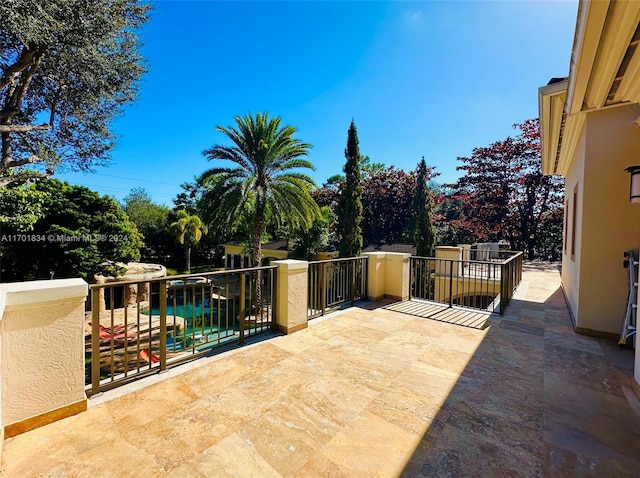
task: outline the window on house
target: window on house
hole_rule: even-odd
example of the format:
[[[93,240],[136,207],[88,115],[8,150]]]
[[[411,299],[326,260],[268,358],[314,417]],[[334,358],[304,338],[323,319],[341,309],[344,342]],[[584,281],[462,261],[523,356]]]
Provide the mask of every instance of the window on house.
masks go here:
[[[570,212],[569,209],[569,201],[568,198],[565,202],[564,217],[564,232],[563,247],[563,251],[566,255],[567,251],[568,228],[568,217]]]
[[[578,183],[574,188],[573,195],[572,218],[571,244],[571,259],[575,260],[576,241],[577,223],[577,210],[578,188]]]

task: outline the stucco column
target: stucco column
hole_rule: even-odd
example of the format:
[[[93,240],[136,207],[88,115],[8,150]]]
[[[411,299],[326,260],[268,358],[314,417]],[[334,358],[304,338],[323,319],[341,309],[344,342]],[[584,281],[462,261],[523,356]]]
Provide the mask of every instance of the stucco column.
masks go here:
[[[84,355],[84,308],[88,287],[82,279],[63,279],[59,280],[25,282],[0,285],[0,304],[4,304],[4,310],[0,307],[0,328],[1,340],[0,377],[1,388],[0,417],[6,438],[86,410]]]
[[[385,258],[386,254],[383,252],[368,252],[361,255],[368,257],[367,271],[367,289],[368,293],[367,297],[369,300],[376,301],[382,299],[385,295],[385,266],[386,262]]]
[[[404,301],[409,299],[410,269],[410,254],[406,253],[396,253],[386,252],[385,257],[384,275],[385,277],[385,296],[394,299]]]
[[[273,261],[272,264],[277,266],[277,299],[276,310],[277,314],[276,319],[278,329],[285,334],[289,334],[303,329],[307,327],[307,306],[308,284],[308,261],[288,260]]]
[[[464,273],[464,269],[468,269],[469,267],[469,262],[466,262],[472,259],[471,258],[471,244],[458,244],[458,246],[462,249],[461,253],[461,257],[463,261],[462,267],[463,269],[463,275]]]
[[[461,247],[447,246],[436,246],[435,251],[435,257],[439,259],[446,259],[458,261],[462,261],[462,253],[463,249]],[[449,275],[451,263],[447,261],[437,261],[436,266],[436,275]],[[462,263],[458,262],[453,268],[452,277],[459,277],[462,273]]]
[[[462,260],[463,260],[467,261],[471,259],[471,244],[458,244],[458,247],[462,249]]]

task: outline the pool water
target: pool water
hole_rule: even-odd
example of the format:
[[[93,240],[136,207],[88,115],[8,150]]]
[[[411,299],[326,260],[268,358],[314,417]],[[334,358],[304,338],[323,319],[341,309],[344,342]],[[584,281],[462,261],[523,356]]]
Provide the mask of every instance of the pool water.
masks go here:
[[[226,317],[225,308],[209,307],[187,303],[185,304],[167,304],[167,323],[171,325],[173,316],[183,317],[187,323],[185,329],[175,338],[176,348],[182,348],[186,339],[188,347],[190,346],[194,336],[201,337],[205,337],[214,334],[216,337],[209,337],[210,340],[217,340],[217,334],[226,336],[234,334],[238,329],[235,325],[232,317]],[[173,349],[174,339],[171,332],[167,338],[167,347]],[[159,307],[155,307],[150,310],[150,315],[160,315]],[[216,325],[220,319],[220,328]],[[201,322],[204,318],[204,328]],[[228,328],[224,326],[228,324]]]
[[[167,304],[167,316],[168,320],[172,316],[179,316],[191,321],[194,318],[201,319],[204,313],[205,320],[209,319],[212,309],[214,320],[217,320],[217,308],[204,307],[188,303],[186,305],[182,304],[179,304],[174,307],[172,304]],[[151,315],[159,315],[159,307],[157,308],[151,308]]]

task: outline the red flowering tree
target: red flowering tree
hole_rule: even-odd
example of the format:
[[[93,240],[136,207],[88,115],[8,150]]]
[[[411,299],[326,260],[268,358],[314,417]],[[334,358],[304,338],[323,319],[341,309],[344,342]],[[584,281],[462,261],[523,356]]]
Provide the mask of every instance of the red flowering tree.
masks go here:
[[[413,215],[413,205],[416,189],[416,171],[408,173],[400,169],[396,169],[392,166],[386,167],[375,163],[376,167],[363,169],[361,178],[362,194],[361,200],[363,209],[361,224],[364,245],[386,243],[403,242],[410,243],[414,242],[413,231],[415,227]],[[322,187],[313,191],[312,195],[320,207],[327,206],[335,212],[340,192],[341,183],[345,179],[340,176],[333,176]],[[428,182],[437,176],[432,167],[427,166],[425,172]]]
[[[513,249],[526,251],[529,259],[547,254],[542,250],[554,249],[545,236],[544,224],[548,224],[549,218],[557,218],[563,207],[564,189],[563,181],[557,177],[543,175],[541,169],[539,123],[536,118],[513,126],[521,132],[518,136],[495,142],[487,147],[474,148],[470,157],[458,157],[463,164],[456,168],[465,173],[453,186],[455,193],[451,196],[461,207],[461,215],[454,226],[461,231],[473,231],[476,241],[492,241],[507,240]]]

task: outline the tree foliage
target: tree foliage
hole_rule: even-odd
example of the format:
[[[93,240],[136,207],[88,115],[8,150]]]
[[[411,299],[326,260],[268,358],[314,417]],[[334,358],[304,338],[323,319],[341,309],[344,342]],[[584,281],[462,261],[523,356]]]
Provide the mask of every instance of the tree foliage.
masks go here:
[[[20,232],[28,232],[32,230],[36,222],[42,217],[43,211],[43,206],[48,197],[46,193],[37,190],[33,184],[26,184],[18,185],[14,183],[9,186],[4,188],[0,188],[0,233],[5,226],[13,231]]]
[[[541,171],[539,128],[538,120],[534,119],[513,126],[521,132],[518,136],[495,142],[487,147],[474,148],[471,156],[458,158],[463,164],[456,169],[466,172],[454,186],[456,192],[455,196],[462,206],[463,213],[461,229],[473,230],[477,239],[491,241],[508,240],[512,249],[525,250],[530,260],[536,256],[536,248],[541,244],[543,231],[541,225],[549,212],[563,209],[563,181],[556,177],[544,176]]]
[[[114,143],[114,137],[110,130],[110,121],[121,112],[123,105],[135,99],[139,77],[144,71],[136,31],[146,22],[149,6],[137,0],[105,0],[101,1],[69,0],[44,1],[36,0],[2,0],[0,7],[0,187],[15,181],[49,175],[55,167],[64,163],[72,168],[86,170],[94,164],[106,161]],[[39,167],[40,171],[23,168],[28,165]]]
[[[313,259],[316,254],[321,251],[326,250],[332,241],[332,234],[330,228],[331,223],[335,220],[332,210],[329,207],[325,206],[321,208],[321,214],[319,218],[315,220],[312,226],[308,229],[293,231],[291,235],[293,240],[293,257],[308,260]]]
[[[478,241],[479,237],[474,230],[472,230],[464,215],[464,202],[456,192],[455,190],[449,187],[441,186],[438,191],[435,191],[432,185],[432,196],[434,200],[434,209],[433,220],[438,244],[445,245],[471,244]]]
[[[176,245],[175,237],[169,231],[169,225],[177,219],[175,212],[166,206],[155,203],[144,188],[134,188],[123,200],[123,208],[142,236],[143,245],[140,252],[142,262],[158,263],[175,268],[182,265],[182,259],[178,263],[176,259],[182,253],[182,249]]]
[[[75,186],[56,180],[41,180],[34,185],[36,190],[47,195],[47,200],[42,207],[42,216],[34,224],[32,230],[24,234],[12,228],[4,227],[1,236],[2,280],[8,281],[76,277],[81,277],[91,282],[94,274],[100,271],[100,264],[107,260],[127,262],[138,260],[141,241],[135,225],[128,218],[126,214],[114,200],[83,187]]]
[[[177,211],[177,220],[169,226],[169,230],[180,244],[184,246],[186,257],[186,272],[189,273],[191,269],[191,249],[193,245],[199,243],[204,233],[206,233],[206,228],[198,215],[189,215],[184,209]]]
[[[418,164],[416,171],[416,185],[412,205],[413,217],[415,226],[414,237],[418,256],[425,257],[434,257],[436,238],[436,232],[432,220],[433,202],[428,184],[430,172],[423,157]]]
[[[167,219],[171,211],[169,207],[160,205],[153,202],[152,198],[144,188],[133,188],[129,194],[123,199],[123,208],[127,214],[130,220],[134,222],[140,232],[161,227],[167,223]]]
[[[315,169],[311,163],[304,159],[312,145],[293,138],[297,130],[292,126],[281,126],[281,117],[270,117],[266,112],[234,118],[235,126],[228,127],[218,126],[217,130],[226,135],[232,142],[233,146],[217,145],[203,152],[209,160],[225,160],[234,163],[234,167],[217,167],[204,172],[201,178],[208,187],[203,193],[201,203],[208,224],[236,224],[239,218],[250,227],[252,244],[251,255],[253,264],[260,265],[262,238],[269,220],[279,226],[286,224],[292,229],[310,228],[321,212],[310,194],[315,182],[299,169]]]
[[[416,170],[409,173],[391,166],[380,168],[374,168],[364,171],[361,179],[362,191],[361,201],[362,205],[362,232],[363,244],[370,245],[376,245],[384,243],[408,243],[414,241],[415,221],[413,211],[416,188]],[[340,191],[345,187],[344,179],[326,183],[312,193],[314,197],[320,206],[326,206],[337,212]],[[432,167],[426,166],[427,181],[431,182],[437,176]],[[335,227],[331,224],[330,231]]]
[[[415,176],[400,169],[391,167],[376,171],[371,170],[365,173],[362,183],[363,192],[362,196],[363,214],[362,225],[364,244],[373,244],[405,242],[411,242],[412,238],[410,230],[412,215],[412,203],[415,184]]]
[[[195,177],[192,182],[186,182],[181,184],[182,191],[174,198],[173,202],[176,210],[184,210],[190,214],[194,214],[198,213],[199,207],[199,203],[206,188],[206,186],[203,182],[203,178]]]
[[[345,178],[338,201],[336,214],[338,218],[337,229],[340,240],[340,257],[350,257],[359,256],[361,251],[363,242],[361,225],[363,209],[361,199],[363,190],[361,182],[361,173],[359,143],[355,124],[352,119],[348,132],[347,146],[345,150],[346,162],[344,168]]]

